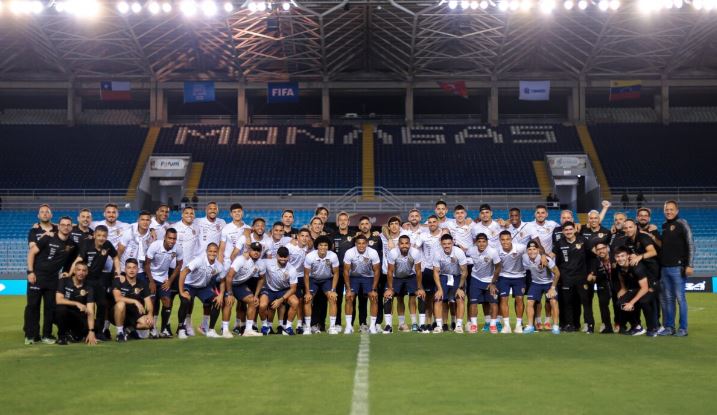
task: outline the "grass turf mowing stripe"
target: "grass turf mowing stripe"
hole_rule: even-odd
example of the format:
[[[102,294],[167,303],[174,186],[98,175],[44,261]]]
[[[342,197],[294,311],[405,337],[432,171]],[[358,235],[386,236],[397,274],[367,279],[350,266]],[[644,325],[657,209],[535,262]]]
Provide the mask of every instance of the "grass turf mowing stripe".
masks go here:
[[[351,415],[369,415],[369,367],[370,345],[370,336],[366,333],[362,334],[357,355],[357,359],[355,371],[351,410]]]

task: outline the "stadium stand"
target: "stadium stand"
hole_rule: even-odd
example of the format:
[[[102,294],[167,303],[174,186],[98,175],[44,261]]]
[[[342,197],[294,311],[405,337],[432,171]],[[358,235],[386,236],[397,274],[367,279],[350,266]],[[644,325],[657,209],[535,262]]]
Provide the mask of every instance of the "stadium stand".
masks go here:
[[[654,123],[658,122],[658,115],[653,108],[622,108],[602,107],[586,108],[586,117],[588,122],[595,123]]]
[[[717,186],[717,166],[710,157],[695,157],[695,155],[713,155],[717,150],[717,145],[713,139],[716,127],[712,124],[672,124],[668,126],[654,124],[646,125],[629,125],[599,124],[588,127],[592,136],[609,183],[613,187],[710,187]]]
[[[0,189],[114,189],[127,187],[145,137],[147,130],[139,127],[96,127],[82,126],[73,128],[54,126],[1,126],[0,133],[3,139],[3,151],[0,155]]]
[[[538,189],[538,183],[533,167],[533,160],[543,160],[546,152],[583,152],[574,128],[560,125],[516,125],[494,128],[481,125],[434,125],[411,128],[387,126],[379,127],[376,132],[375,158],[376,162],[376,185],[391,189],[415,186],[434,188],[523,188]],[[421,166],[444,166],[439,175],[432,169]]]
[[[305,126],[289,127],[263,127],[259,126],[239,128],[212,126],[176,126],[162,129],[154,153],[159,154],[191,153],[194,162],[203,162],[205,167],[200,184],[200,189],[219,189],[242,188],[271,189],[334,188],[347,189],[360,185],[361,176],[360,149],[358,139],[361,130],[352,126],[319,128]]]

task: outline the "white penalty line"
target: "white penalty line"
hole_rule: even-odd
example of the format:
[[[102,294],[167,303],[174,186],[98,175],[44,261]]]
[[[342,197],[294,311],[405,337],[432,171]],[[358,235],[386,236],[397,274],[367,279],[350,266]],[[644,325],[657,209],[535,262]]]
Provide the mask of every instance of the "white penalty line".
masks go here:
[[[369,415],[369,364],[370,342],[370,336],[362,333],[359,345],[356,364],[351,409],[350,415]]]

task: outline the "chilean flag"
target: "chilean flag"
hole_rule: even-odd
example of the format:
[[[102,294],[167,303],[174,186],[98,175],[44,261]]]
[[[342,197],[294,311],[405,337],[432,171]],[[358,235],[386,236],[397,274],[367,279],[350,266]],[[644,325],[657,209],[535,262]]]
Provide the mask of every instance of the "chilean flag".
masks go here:
[[[102,81],[101,84],[100,97],[102,101],[127,101],[131,100],[130,82],[126,81]]]
[[[459,80],[461,81],[452,81],[446,82],[438,81],[438,84],[441,89],[447,92],[464,98],[468,98],[468,93],[465,81]]]

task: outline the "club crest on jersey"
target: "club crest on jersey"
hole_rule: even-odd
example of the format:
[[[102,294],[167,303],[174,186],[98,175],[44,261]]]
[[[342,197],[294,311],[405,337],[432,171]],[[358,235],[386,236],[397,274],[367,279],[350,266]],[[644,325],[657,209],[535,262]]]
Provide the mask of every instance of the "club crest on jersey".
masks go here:
[[[196,230],[192,229],[192,234],[195,235],[196,235]]]
[[[85,296],[87,294],[86,290],[82,289],[81,291],[80,289],[80,296]]]
[[[486,257],[483,258],[485,263],[489,263],[490,262],[490,258],[486,256]]]
[[[453,264],[457,263],[457,259],[453,257],[450,258],[450,263]]]
[[[101,253],[101,256],[105,256],[107,255],[107,251],[106,249],[102,249],[100,253]]]
[[[140,287],[135,287],[134,289],[134,293],[137,294],[141,293],[141,291],[142,291]]]
[[[353,237],[351,236],[347,236],[347,241],[350,242],[352,241]]]
[[[284,278],[287,279],[289,278],[289,274],[288,271],[285,271],[283,274]]]
[[[65,247],[65,251],[68,252],[70,252],[71,251],[73,247],[69,245],[66,245]]]
[[[517,255],[517,252],[514,252],[510,255],[514,258],[517,257],[518,253]]]
[[[581,243],[578,243],[575,245],[576,249],[581,249],[582,245]]]
[[[176,252],[172,252],[171,255],[171,256],[173,259],[176,258],[177,255]]]
[[[370,261],[371,260],[367,257],[364,257],[363,260],[364,263],[369,263]]]
[[[217,223],[215,226],[217,231],[221,231],[221,227],[220,224]]]
[[[675,229],[675,225],[670,225],[670,231],[674,231]]]
[[[368,243],[369,246],[373,246],[374,245],[374,241],[373,240],[369,240]]]
[[[602,233],[598,233],[598,237],[600,238],[602,238],[606,235],[605,234],[601,232]]]
[[[324,261],[327,266],[330,266],[331,264],[331,260],[327,258]]]

